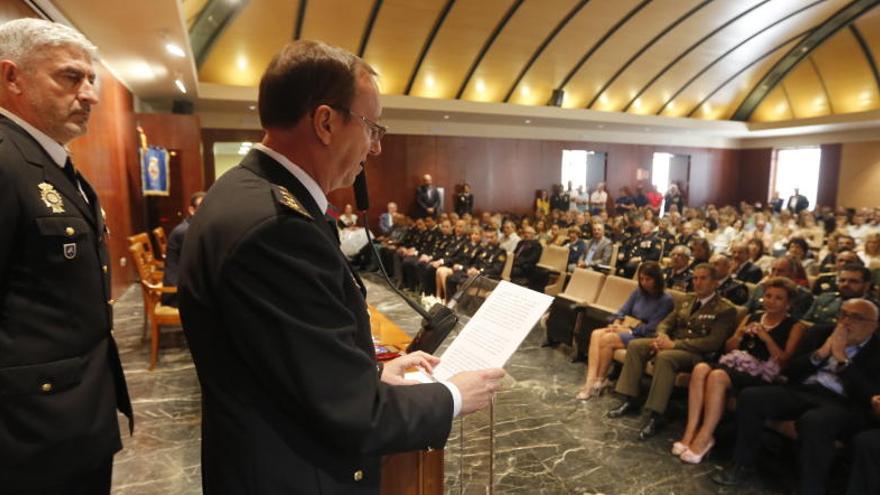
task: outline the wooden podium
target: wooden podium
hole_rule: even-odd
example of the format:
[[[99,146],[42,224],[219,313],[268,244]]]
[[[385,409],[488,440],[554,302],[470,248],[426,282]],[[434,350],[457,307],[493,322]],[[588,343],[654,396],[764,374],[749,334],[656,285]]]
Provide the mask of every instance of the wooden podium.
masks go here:
[[[418,451],[384,456],[382,460],[381,483],[381,495],[443,495],[444,462],[443,450],[433,450],[431,451]],[[394,323],[372,306],[369,307],[372,333],[381,344],[394,346],[400,349],[405,349],[412,339]]]

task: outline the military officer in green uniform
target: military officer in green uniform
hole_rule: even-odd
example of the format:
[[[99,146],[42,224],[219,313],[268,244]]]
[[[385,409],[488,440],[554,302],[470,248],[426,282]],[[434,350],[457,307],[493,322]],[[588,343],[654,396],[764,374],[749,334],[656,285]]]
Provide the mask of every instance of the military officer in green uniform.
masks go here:
[[[847,249],[839,252],[835,258],[834,271],[821,273],[813,283],[813,294],[817,296],[824,293],[838,291],[837,277],[841,268],[846,265],[852,263],[859,264],[863,264],[861,258],[852,250]]]
[[[625,362],[615,390],[624,396],[624,401],[617,407],[608,412],[607,417],[616,418],[636,411],[641,379],[646,363],[654,356],[655,362],[652,383],[644,407],[650,414],[640,431],[639,438],[645,440],[655,435],[664,423],[664,414],[673,389],[676,373],[690,371],[696,364],[715,356],[736,327],[736,310],[730,302],[717,295],[718,275],[713,265],[706,263],[695,266],[693,280],[695,293],[685,299],[657,326],[657,337],[633,339],[628,345]]]
[[[871,284],[871,272],[859,263],[846,264],[840,271],[837,278],[838,290],[833,292],[826,292],[818,296],[802,319],[806,321],[817,325],[826,324],[835,325],[837,320],[837,315],[844,301],[855,298],[866,298],[870,300],[869,291]]]

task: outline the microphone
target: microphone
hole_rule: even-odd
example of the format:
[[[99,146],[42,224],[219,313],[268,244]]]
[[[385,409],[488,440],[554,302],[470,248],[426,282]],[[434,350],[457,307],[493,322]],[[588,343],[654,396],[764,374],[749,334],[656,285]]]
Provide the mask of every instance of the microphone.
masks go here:
[[[395,286],[388,274],[370,234],[369,224],[366,211],[369,207],[369,202],[365,170],[365,166],[356,178],[353,186],[355,195],[357,209],[361,212],[364,218],[365,231],[368,244],[371,248],[385,282],[392,290],[396,294],[423,318],[421,329],[405,351],[410,353],[420,350],[433,354],[458,321],[458,317],[451,309],[440,303],[435,304],[429,311],[424,309],[421,305],[411,299]]]

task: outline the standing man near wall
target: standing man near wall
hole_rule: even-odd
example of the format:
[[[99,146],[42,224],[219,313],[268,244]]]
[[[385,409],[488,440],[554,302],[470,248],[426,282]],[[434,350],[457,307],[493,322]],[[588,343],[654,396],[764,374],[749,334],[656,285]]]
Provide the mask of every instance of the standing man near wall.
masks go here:
[[[116,345],[111,334],[112,320],[110,262],[105,240],[106,228],[97,195],[84,177],[76,172],[65,146],[86,132],[89,113],[98,100],[93,65],[97,49],[79,33],[63,25],[35,19],[19,19],[0,25],[0,268],[0,492],[7,494],[57,493],[91,495],[110,494],[113,455],[121,449],[117,408],[132,419],[131,406]]]
[[[190,226],[181,261],[180,306],[183,322],[201,384],[203,398],[202,469],[205,494],[378,494],[381,454],[444,446],[454,417],[486,407],[505,372],[499,369],[460,373],[445,383],[413,384],[402,377],[405,369],[417,366],[430,370],[439,360],[420,351],[377,366],[363,286],[342,255],[335,228],[324,219],[329,191],[351,186],[369,155],[379,155],[384,128],[376,123],[382,113],[374,70],[357,56],[320,42],[299,41],[288,44],[273,58],[260,82],[258,106],[265,137],[241,162],[212,186]]]
[[[433,184],[432,176],[429,174],[425,174],[422,180],[422,184],[418,187],[416,192],[417,212],[417,218],[432,217],[436,219],[439,214],[440,197],[438,189]]]

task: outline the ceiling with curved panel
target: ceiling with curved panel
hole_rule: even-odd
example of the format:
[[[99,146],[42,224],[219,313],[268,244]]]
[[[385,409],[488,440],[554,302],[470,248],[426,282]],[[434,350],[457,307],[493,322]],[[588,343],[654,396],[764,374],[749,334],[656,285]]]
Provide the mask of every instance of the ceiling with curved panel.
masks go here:
[[[322,40],[359,54],[379,72],[383,94],[538,106],[549,105],[557,89],[557,106],[635,114],[706,119],[769,122],[880,110],[880,76],[877,71],[880,41],[880,0],[231,0],[183,0],[182,12],[190,30],[202,14],[224,2],[236,5],[230,21],[213,32],[198,70],[200,82],[237,86],[255,86],[269,60],[282,44],[297,37]]]

